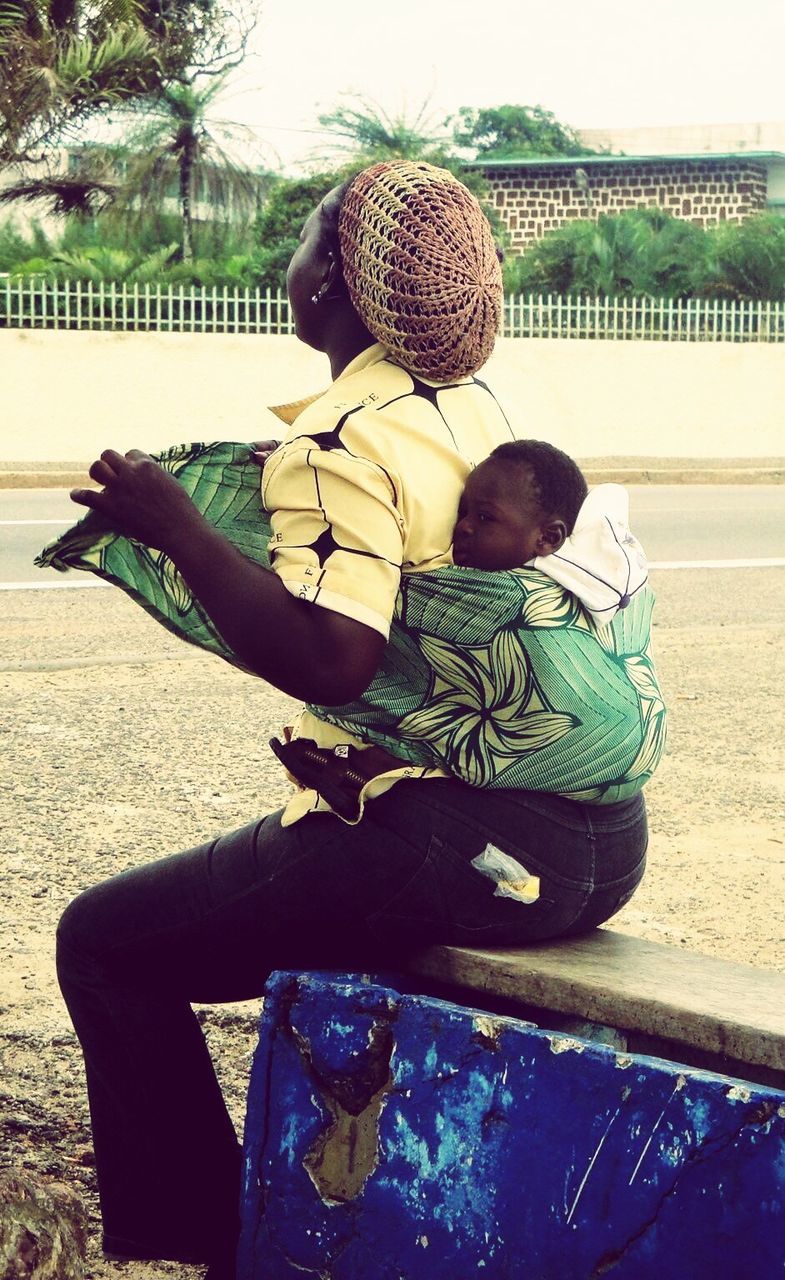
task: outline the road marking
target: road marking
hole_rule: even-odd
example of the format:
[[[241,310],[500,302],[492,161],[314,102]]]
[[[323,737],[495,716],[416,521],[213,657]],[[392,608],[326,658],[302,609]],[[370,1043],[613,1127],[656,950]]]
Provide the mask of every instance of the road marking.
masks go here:
[[[745,559],[740,560],[730,559],[683,561],[672,561],[650,562],[649,568],[660,570],[687,569],[727,569],[750,568],[779,567],[785,566],[785,558],[779,557],[771,558]]]

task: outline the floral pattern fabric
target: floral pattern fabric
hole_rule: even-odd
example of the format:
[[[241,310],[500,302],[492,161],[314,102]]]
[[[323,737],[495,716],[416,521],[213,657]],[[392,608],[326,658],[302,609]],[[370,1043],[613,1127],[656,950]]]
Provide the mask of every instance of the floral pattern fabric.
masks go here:
[[[449,566],[403,577],[390,638],[380,670],[362,698],[343,708],[312,707],[320,718],[419,766],[444,768],[473,785],[551,791],[593,803],[615,802],[639,791],[659,763],[665,744],[666,713],[649,650],[652,592],[644,588],[606,626],[598,627],[571,594],[536,569],[491,572]],[[38,565],[89,570],[121,587],[159,621],[187,641],[240,666],[167,556],[109,531],[93,511],[40,554]],[[178,446],[159,456],[161,464],[179,479],[200,511],[247,556],[266,565],[270,523],[261,501],[258,468],[249,461],[249,445],[236,444]]]

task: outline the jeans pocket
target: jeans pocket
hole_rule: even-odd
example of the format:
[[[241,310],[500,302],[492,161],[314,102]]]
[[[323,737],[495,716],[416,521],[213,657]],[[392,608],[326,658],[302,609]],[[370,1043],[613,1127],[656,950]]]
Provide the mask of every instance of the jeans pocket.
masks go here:
[[[519,854],[503,854],[490,845],[458,850],[438,836],[432,834],[425,859],[408,883],[366,921],[376,937],[424,943],[488,946],[520,945],[564,932],[583,910],[590,887],[557,885],[547,875],[547,870]],[[508,861],[494,860],[493,853]]]

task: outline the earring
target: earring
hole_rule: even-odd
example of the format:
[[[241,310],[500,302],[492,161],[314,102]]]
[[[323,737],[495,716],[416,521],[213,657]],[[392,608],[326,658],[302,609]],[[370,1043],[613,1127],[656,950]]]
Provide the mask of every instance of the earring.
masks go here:
[[[314,305],[318,305],[324,301],[332,301],[339,300],[342,296],[340,288],[336,287],[334,291],[330,292],[331,286],[329,281],[325,281],[320,287],[318,291],[312,295],[311,300]]]

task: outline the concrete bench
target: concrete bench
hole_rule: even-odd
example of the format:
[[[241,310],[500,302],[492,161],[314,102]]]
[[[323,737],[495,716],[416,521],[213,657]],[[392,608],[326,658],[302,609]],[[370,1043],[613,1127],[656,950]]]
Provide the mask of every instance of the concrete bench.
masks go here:
[[[601,928],[585,936],[514,950],[484,950],[439,946],[420,951],[405,968],[413,987],[532,1020],[542,1026],[592,1037],[588,1022],[624,1031],[628,1049],[785,1089],[785,974],[725,961]]]

